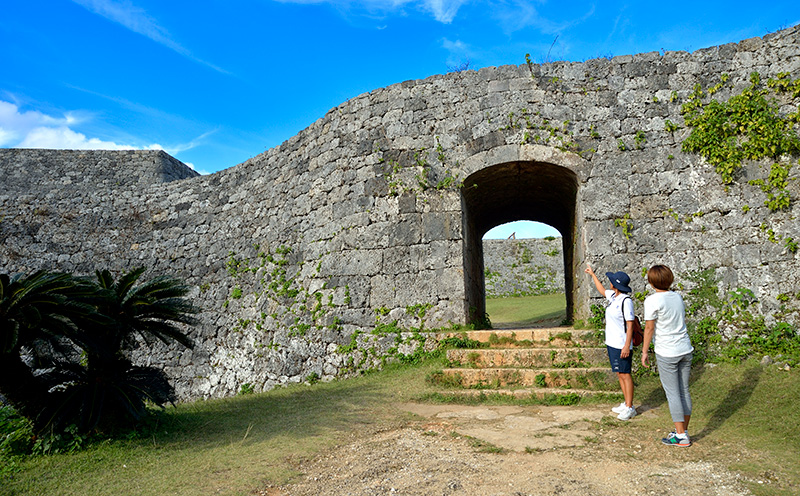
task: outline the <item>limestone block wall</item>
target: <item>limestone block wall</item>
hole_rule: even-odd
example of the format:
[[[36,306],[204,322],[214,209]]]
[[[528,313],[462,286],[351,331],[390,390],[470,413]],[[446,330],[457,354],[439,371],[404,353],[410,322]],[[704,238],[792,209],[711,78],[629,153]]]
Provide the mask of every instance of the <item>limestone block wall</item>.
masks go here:
[[[483,254],[485,270],[486,297],[508,297],[560,293],[565,291],[564,272],[564,262],[561,238],[545,238],[541,239],[525,239],[483,240]]]
[[[588,316],[592,288],[583,271],[584,261],[601,270],[625,270],[634,276],[634,291],[644,291],[641,269],[654,263],[668,263],[679,274],[716,266],[722,290],[746,286],[760,299],[754,310],[770,318],[781,295],[797,293],[798,255],[785,240],[800,239],[797,200],[786,210],[772,213],[764,204],[766,193],[747,181],[768,176],[770,163],[748,163],[731,185],[723,185],[713,167],[696,154],[683,152],[680,146],[689,134],[680,108],[698,88],[713,88],[725,73],[727,82],[712,98],[727,99],[746,88],[754,71],[765,80],[787,72],[793,80],[800,77],[800,30],[796,27],[775,34],[693,52],[649,53],[570,63],[494,67],[403,82],[366,93],[341,104],[287,142],[232,168],[201,178],[161,152],[93,152],[0,150],[0,271],[15,272],[42,268],[90,273],[100,266],[120,271],[144,264],[154,275],[167,272],[187,279],[203,311],[193,350],[162,348],[138,354],[137,361],[165,366],[183,398],[231,395],[247,382],[258,391],[313,376],[329,379],[380,365],[383,353],[417,346],[395,330],[465,323],[484,314],[486,284],[482,235],[493,226],[517,219],[546,222],[561,232],[567,310],[575,319]],[[783,113],[796,112],[798,100],[789,93],[777,96]],[[788,319],[796,319],[797,299],[790,299]],[[799,181],[789,179],[788,190],[796,200]]]

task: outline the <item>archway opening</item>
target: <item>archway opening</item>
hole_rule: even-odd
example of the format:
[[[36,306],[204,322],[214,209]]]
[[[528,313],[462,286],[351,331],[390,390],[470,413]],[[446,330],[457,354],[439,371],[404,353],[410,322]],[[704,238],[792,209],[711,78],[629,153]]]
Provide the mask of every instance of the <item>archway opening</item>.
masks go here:
[[[493,328],[550,327],[560,325],[566,317],[566,305],[564,275],[565,271],[561,233],[551,226],[539,222],[524,220],[499,225],[494,227],[484,234],[482,241],[483,254],[486,314]]]
[[[462,210],[464,217],[464,257],[467,321],[477,325],[485,323],[486,311],[486,286],[483,244],[483,237],[491,229],[500,225],[523,220],[534,221],[551,226],[561,234],[561,239],[564,273],[564,293],[567,319],[571,319],[574,306],[573,294],[575,287],[573,263],[576,258],[577,209],[576,202],[578,186],[577,175],[570,169],[549,163],[532,161],[514,161],[487,167],[474,173],[465,179],[462,191]]]

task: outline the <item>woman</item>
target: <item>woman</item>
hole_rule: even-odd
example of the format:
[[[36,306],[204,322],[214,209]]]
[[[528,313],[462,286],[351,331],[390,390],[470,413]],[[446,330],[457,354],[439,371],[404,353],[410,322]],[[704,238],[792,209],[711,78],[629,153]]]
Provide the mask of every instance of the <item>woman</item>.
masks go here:
[[[585,272],[591,276],[597,289],[607,300],[605,315],[605,342],[612,370],[617,373],[624,400],[619,406],[612,408],[613,412],[618,414],[618,420],[629,420],[637,414],[636,410],[633,406],[634,386],[631,375],[632,363],[632,346],[634,311],[633,302],[630,296],[631,290],[629,286],[630,278],[625,272],[606,273],[612,288],[607,290],[587,262]]]
[[[644,307],[645,328],[641,364],[647,368],[650,341],[655,336],[655,347],[656,361],[661,381],[668,403],[675,430],[661,440],[664,444],[681,447],[689,447],[691,443],[688,433],[688,427],[691,415],[692,405],[689,389],[689,376],[691,367],[693,347],[685,323],[685,308],[682,296],[669,290],[674,280],[673,272],[665,265],[655,265],[647,271],[647,281],[657,292],[645,298]]]

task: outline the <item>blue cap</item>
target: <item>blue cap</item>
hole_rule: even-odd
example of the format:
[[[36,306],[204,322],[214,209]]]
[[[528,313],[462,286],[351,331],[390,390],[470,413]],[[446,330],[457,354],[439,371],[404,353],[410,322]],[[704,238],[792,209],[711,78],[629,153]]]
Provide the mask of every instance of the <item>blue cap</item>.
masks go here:
[[[630,277],[623,271],[618,272],[607,272],[606,275],[609,279],[612,286],[624,293],[628,293],[633,292],[629,285],[630,283]]]

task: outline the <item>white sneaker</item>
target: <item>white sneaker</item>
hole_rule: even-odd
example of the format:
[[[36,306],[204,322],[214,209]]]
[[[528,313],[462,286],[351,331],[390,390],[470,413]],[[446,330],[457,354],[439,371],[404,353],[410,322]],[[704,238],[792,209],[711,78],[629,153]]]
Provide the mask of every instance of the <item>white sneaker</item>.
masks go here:
[[[618,406],[611,409],[611,411],[615,413],[620,414],[627,410],[627,406],[625,402],[623,401]]]
[[[633,407],[627,408],[626,406],[626,410],[619,414],[617,418],[620,420],[625,420],[625,421],[629,420],[634,417],[637,413],[635,408]]]

